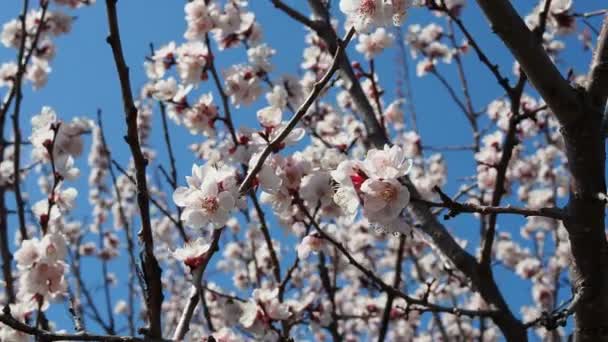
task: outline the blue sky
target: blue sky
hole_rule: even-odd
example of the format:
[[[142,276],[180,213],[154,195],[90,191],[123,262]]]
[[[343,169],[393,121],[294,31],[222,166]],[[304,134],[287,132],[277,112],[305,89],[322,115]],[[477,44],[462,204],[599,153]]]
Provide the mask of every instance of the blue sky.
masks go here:
[[[29,135],[29,119],[45,105],[52,106],[63,119],[75,116],[87,116],[93,119],[97,109],[102,108],[104,123],[114,158],[126,165],[129,156],[127,146],[122,139],[125,129],[119,86],[110,49],[105,42],[107,27],[104,0],[98,0],[98,4],[72,12],[77,17],[71,33],[56,40],[57,54],[51,65],[53,69],[47,86],[37,92],[25,87],[22,117],[25,137]],[[173,40],[181,42],[185,26],[182,2],[169,0],[124,0],[117,2],[122,38],[127,62],[131,68],[131,80],[135,94],[146,80],[142,64],[152,42],[157,47]],[[415,78],[415,62],[410,61],[410,72],[419,128],[425,145],[435,146],[458,145],[469,145],[471,141],[470,129],[462,114],[433,77]],[[251,0],[250,5],[262,25],[265,39],[278,53],[273,59],[276,64],[273,79],[284,73],[299,74],[305,29],[273,7],[268,0]],[[513,58],[494,35],[475,4],[471,3],[464,11],[463,18],[476,39],[492,60],[499,64],[505,74],[510,74]],[[471,84],[474,108],[481,110],[493,99],[503,94],[494,79],[472,53],[464,61],[467,76]],[[450,181],[443,190],[452,194],[460,187],[460,179],[473,173],[472,153],[468,152],[447,152],[444,156],[447,162]],[[180,182],[189,174],[193,158],[184,147],[200,138],[189,134],[185,128],[172,125],[171,131],[176,151]],[[382,86],[387,92],[386,102],[392,101],[395,97],[397,49],[389,49],[376,62]],[[507,298],[514,308],[530,301],[529,286],[497,268],[497,279]],[[574,37],[567,37],[566,44],[571,48],[564,54],[560,69],[572,66],[575,72],[585,72],[592,54],[583,51]],[[473,248],[479,243],[477,222],[461,215],[445,224],[461,237],[468,239]],[[238,48],[228,52],[216,53],[219,68],[247,60],[245,50]],[[151,144],[158,150],[158,161],[166,161],[167,157],[161,138],[160,118],[155,115]],[[233,111],[234,121],[247,125],[255,124],[255,113],[259,104]],[[76,184],[81,191],[76,217],[85,217],[90,211],[85,190],[87,178],[84,174]],[[5,1],[0,12],[0,24],[18,16],[21,6],[21,1]],[[499,228],[518,236],[521,219],[499,218]],[[423,10],[414,8],[406,24],[424,24],[434,17]],[[60,327],[70,329],[73,324],[63,316],[63,308],[54,308],[51,317],[57,321]],[[33,178],[25,185],[33,202],[41,197]],[[1,47],[0,52],[0,63],[15,59],[15,51]],[[447,78],[456,84],[456,69],[449,66],[439,68]],[[576,6],[579,12],[597,8],[593,1],[579,1]],[[309,13],[304,0],[286,1],[305,13]],[[529,9],[531,1],[514,1],[518,9]],[[125,260],[121,258],[111,264],[126,271]],[[351,44],[351,59],[363,62],[362,56],[355,54]],[[87,280],[92,284],[100,282],[93,273]],[[204,91],[214,91],[212,83],[202,85]],[[86,158],[81,157],[78,162],[86,172]],[[337,0],[332,10],[337,13]],[[562,290],[562,296],[567,297],[568,293]],[[218,280],[227,283],[231,279]]]

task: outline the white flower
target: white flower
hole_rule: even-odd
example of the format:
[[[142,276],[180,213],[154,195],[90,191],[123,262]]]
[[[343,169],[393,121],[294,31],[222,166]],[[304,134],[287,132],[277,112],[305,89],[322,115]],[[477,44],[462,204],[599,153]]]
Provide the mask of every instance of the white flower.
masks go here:
[[[370,149],[364,162],[365,168],[371,176],[384,179],[395,179],[406,175],[410,170],[412,166],[411,160],[407,159],[405,152],[402,148],[396,145],[390,147],[386,144],[383,150]]]
[[[2,32],[0,35],[0,40],[5,47],[10,48],[18,48],[20,45],[22,34],[21,24],[19,20],[15,19],[6,22],[3,26]]]
[[[318,233],[312,233],[303,238],[297,248],[297,252],[298,258],[303,260],[307,258],[311,252],[317,252],[321,251],[324,245],[324,239],[320,237]]]
[[[266,335],[270,332],[269,326],[273,320],[287,320],[291,315],[288,304],[279,302],[278,298],[279,288],[273,290],[263,289],[257,289],[253,291],[253,299],[243,305],[242,315],[238,322],[248,331],[259,337]]]
[[[390,46],[393,42],[394,38],[392,34],[387,33],[386,29],[381,27],[376,29],[373,33],[369,34],[359,34],[359,42],[356,46],[356,50],[364,55],[366,59],[373,59],[377,55]]]
[[[282,110],[278,107],[271,106],[260,109],[257,113],[258,120],[263,127],[267,129],[272,129],[276,127],[281,124],[282,120]]]
[[[115,314],[124,315],[128,314],[129,312],[129,307],[126,301],[124,300],[118,300],[115,305],[113,310]]]
[[[169,77],[171,78],[158,80],[154,85],[152,94],[155,99],[163,101],[167,101],[172,99],[175,95],[177,91],[177,82],[173,77]]]
[[[375,179],[369,179],[362,184],[361,189],[363,200],[363,211],[365,216],[371,221],[381,223],[391,222],[398,217],[402,210],[406,207],[409,202],[410,196],[409,192],[406,187],[394,179],[379,180]]]
[[[542,268],[540,261],[536,258],[532,257],[528,257],[520,261],[516,266],[516,273],[523,278],[527,279],[531,278],[540,272]]]
[[[288,94],[285,88],[279,85],[275,85],[272,90],[272,91],[266,94],[266,99],[272,108],[273,107],[283,109],[287,106],[288,100]]]
[[[18,67],[16,63],[12,62],[7,62],[9,63],[4,63],[0,65],[0,87],[6,86],[10,87],[13,83],[18,70]]]
[[[205,0],[196,0],[186,3],[185,7],[186,19],[188,26],[184,36],[187,40],[195,40],[204,38],[205,34],[212,30],[215,25],[212,14]],[[214,5],[209,6],[214,8]]]
[[[392,123],[396,129],[400,129],[404,128],[404,114],[401,108],[405,100],[403,99],[398,99],[389,104],[384,111],[383,115],[387,123]]]
[[[299,191],[300,197],[314,206],[319,202],[324,205],[332,196],[331,177],[329,173],[320,171],[307,175],[302,178]]]
[[[259,78],[256,74],[256,72],[251,66],[241,65],[234,65],[224,71],[227,95],[229,95],[233,104],[238,107],[241,105],[248,105],[252,103],[260,96],[262,89]]]
[[[185,244],[185,246],[177,249],[172,253],[173,257],[183,262],[185,265],[189,266],[191,270],[195,269],[203,263],[206,257],[211,245],[202,238],[199,238],[194,241],[191,241]]]
[[[35,238],[32,239],[24,240],[21,245],[19,249],[15,252],[14,257],[17,263],[17,268],[23,269],[31,267],[34,263],[38,261],[41,255],[42,251],[39,250],[39,240]]]
[[[218,116],[218,110],[217,106],[213,104],[213,97],[211,93],[203,94],[198,101],[185,111],[183,120],[185,125],[190,131],[193,134],[198,134],[202,133],[208,136],[215,136],[215,131],[214,124],[216,119]]]
[[[208,63],[208,59],[210,58],[208,48],[201,42],[197,41],[195,42],[188,42],[181,45],[176,51],[177,55],[176,62],[179,75],[183,82],[187,84],[195,84],[207,78],[205,69]]]
[[[155,51],[151,62],[145,62],[144,64],[146,71],[147,76],[151,79],[159,79],[163,77],[166,70],[172,66],[176,62],[175,57],[177,50],[175,42],[171,42],[166,45]]]
[[[45,235],[39,244],[40,253],[42,253],[42,260],[49,263],[53,263],[64,260],[67,255],[67,246],[65,238],[62,234],[57,232],[53,232]]]
[[[359,161],[353,161],[347,160],[341,162],[336,169],[331,172],[332,178],[339,184],[333,197],[334,201],[348,214],[352,217],[354,216],[359,205],[358,191],[360,191],[361,186],[369,177],[364,170],[363,164]]]
[[[387,26],[391,24],[398,26],[402,23],[406,16],[406,12],[411,5],[411,0],[340,0],[339,6],[341,11],[346,14],[348,21],[352,23],[357,31],[363,32],[373,26]]]
[[[248,59],[249,63],[257,69],[266,73],[272,72],[272,65],[269,59],[277,52],[266,44],[260,44],[260,45],[248,49],[247,51]]]
[[[219,228],[225,224],[229,217],[230,213],[235,206],[236,200],[234,174],[234,169],[227,167],[217,169],[211,165],[199,166],[194,165],[192,169],[192,177],[187,177],[188,187],[180,187],[174,192],[173,197],[175,204],[186,209],[182,212],[181,218],[189,227],[196,228],[202,228],[209,224],[215,228]]]
[[[41,88],[46,85],[51,68],[46,60],[34,57],[32,60],[32,64],[27,68],[26,79],[32,82],[33,88],[36,90]]]
[[[36,202],[32,208],[33,211],[41,221],[54,221],[60,218],[64,214],[71,210],[75,207],[75,202],[78,192],[75,188],[72,187],[65,190],[61,190],[61,183],[55,190],[54,194],[52,196],[52,206],[49,213],[49,200],[45,199]]]

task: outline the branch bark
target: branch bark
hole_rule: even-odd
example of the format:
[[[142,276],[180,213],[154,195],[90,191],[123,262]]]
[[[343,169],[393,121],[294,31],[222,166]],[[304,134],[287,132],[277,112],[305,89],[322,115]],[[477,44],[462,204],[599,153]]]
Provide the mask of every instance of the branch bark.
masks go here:
[[[605,205],[598,198],[598,194],[605,192],[605,145],[601,127],[603,110],[606,100],[606,59],[608,55],[606,20],[602,30],[590,72],[590,82],[587,88],[573,89],[561,75],[547,55],[538,39],[525,25],[511,4],[505,0],[477,0],[495,31],[504,42],[516,58],[532,83],[561,123],[571,180],[570,193],[567,209],[568,219],[564,221],[569,237],[573,261],[570,271],[575,297],[580,298],[574,311],[576,328],[574,335],[575,341],[608,341],[608,324],[605,319],[608,314],[608,273],[602,271],[608,266],[608,245],[605,234],[604,217]]]
[[[154,245],[151,225],[146,175],[147,160],[143,154],[139,140],[137,122],[138,111],[134,104],[129,77],[129,70],[125,61],[120,38],[116,7],[117,0],[106,0],[106,5],[110,34],[106,39],[112,50],[120,83],[123,103],[127,126],[127,134],[125,138],[130,148],[136,170],[137,200],[141,218],[142,229],[138,234],[143,243],[143,250],[141,254],[143,272],[146,284],[146,298],[149,320],[149,335],[153,338],[161,338],[161,307],[163,298],[160,267],[154,253]]]
[[[602,29],[600,34],[588,77],[589,82],[587,87],[587,91],[591,100],[592,105],[599,110],[603,110],[608,97],[608,15],[606,15],[604,19]]]

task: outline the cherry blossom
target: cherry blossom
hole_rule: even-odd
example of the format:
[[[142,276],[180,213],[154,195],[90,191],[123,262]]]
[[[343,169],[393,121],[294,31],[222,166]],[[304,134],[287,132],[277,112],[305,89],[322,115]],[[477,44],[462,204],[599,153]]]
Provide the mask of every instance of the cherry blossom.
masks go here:
[[[235,192],[234,170],[227,166],[220,167],[219,169],[211,165],[198,166],[194,165],[192,169],[192,176],[186,177],[188,187],[181,187],[177,188],[173,195],[173,199],[177,205],[184,208],[181,218],[189,227],[196,228],[203,228],[210,224],[215,228],[219,228],[227,222],[230,213],[234,208],[236,203]]]
[[[184,247],[176,249],[172,254],[174,258],[182,262],[192,270],[197,269],[205,259],[211,245],[201,238],[198,238],[197,240],[187,243]]]

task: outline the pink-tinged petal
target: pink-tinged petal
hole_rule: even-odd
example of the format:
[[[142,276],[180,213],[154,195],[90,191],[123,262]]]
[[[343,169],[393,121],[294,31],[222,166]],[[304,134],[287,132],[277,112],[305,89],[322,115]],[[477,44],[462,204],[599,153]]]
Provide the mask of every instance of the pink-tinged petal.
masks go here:
[[[294,128],[288,135],[283,142],[287,145],[293,144],[301,140],[304,136],[306,132],[303,128],[297,127],[299,128]]]
[[[229,211],[233,209],[235,205],[235,200],[233,196],[230,192],[226,191],[222,192],[218,195],[218,201],[219,207],[223,209],[224,210]]]
[[[188,226],[195,229],[202,228],[209,222],[203,211],[198,209],[186,209],[182,214],[181,218],[186,224]]]
[[[279,107],[270,106],[262,109],[257,112],[257,118],[260,123],[263,127],[272,128],[277,127],[281,123],[282,119],[282,111]]]
[[[200,191],[202,196],[206,198],[212,197],[216,197],[218,194],[219,190],[218,185],[216,179],[206,179],[201,186]]]
[[[312,250],[311,249],[309,244],[305,243],[304,239],[297,247],[297,254],[299,259],[302,260],[307,259],[310,254]]]
[[[359,203],[356,192],[352,188],[344,187],[340,187],[336,192],[333,197],[335,203],[339,205],[343,210],[350,214],[355,213],[357,209]]]
[[[282,181],[280,177],[276,175],[273,169],[269,165],[264,165],[260,171],[258,178],[261,187],[265,192],[272,193],[276,193],[280,188]]]
[[[174,191],[173,196],[173,200],[177,206],[184,207],[188,206],[189,204],[188,198],[192,192],[193,191],[189,188],[185,187],[179,187]]]

